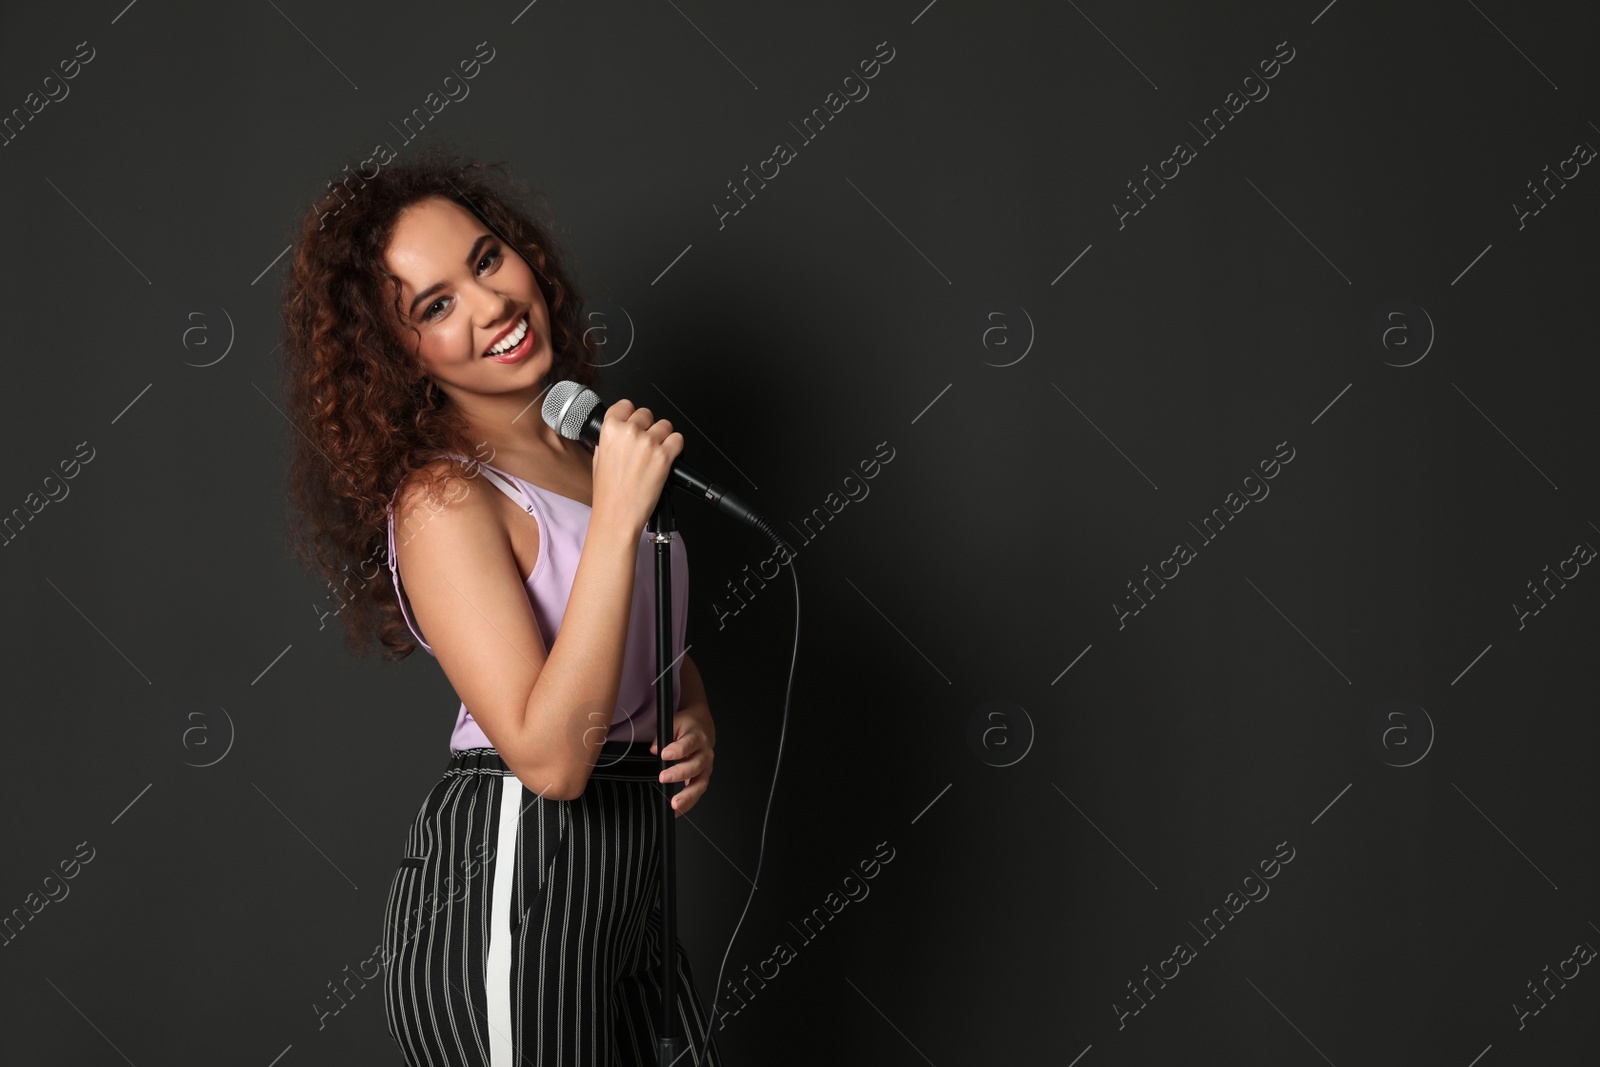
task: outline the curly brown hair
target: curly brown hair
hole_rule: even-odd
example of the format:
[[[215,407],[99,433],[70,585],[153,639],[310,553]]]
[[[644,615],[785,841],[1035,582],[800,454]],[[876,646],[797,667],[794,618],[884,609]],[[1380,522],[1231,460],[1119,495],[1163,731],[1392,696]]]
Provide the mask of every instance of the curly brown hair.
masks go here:
[[[373,178],[346,165],[298,222],[289,273],[282,295],[285,407],[291,426],[286,492],[290,549],[303,565],[327,579],[331,601],[346,623],[346,648],[363,657],[375,635],[387,660],[402,660],[419,646],[404,619],[388,568],[387,508],[396,489],[413,471],[425,470],[434,493],[452,474],[453,463],[428,462],[434,453],[446,451],[486,459],[468,437],[464,419],[405,345],[397,279],[386,268],[385,253],[400,213],[421,199],[438,196],[462,206],[518,251],[538,276],[549,311],[554,362],[540,389],[567,378],[594,388],[600,377],[596,346],[583,327],[583,303],[552,232],[526,205],[545,198],[507,173],[505,162],[483,163],[443,148],[429,147],[407,162],[389,161]]]

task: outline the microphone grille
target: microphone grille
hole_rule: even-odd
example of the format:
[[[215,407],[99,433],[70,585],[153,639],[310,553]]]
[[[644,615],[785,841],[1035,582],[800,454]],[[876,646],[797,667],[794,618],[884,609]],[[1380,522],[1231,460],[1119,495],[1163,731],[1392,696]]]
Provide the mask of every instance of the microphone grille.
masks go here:
[[[580,440],[582,432],[593,410],[600,402],[600,396],[580,383],[572,380],[563,380],[552,385],[541,408],[544,421],[562,437],[569,440]]]

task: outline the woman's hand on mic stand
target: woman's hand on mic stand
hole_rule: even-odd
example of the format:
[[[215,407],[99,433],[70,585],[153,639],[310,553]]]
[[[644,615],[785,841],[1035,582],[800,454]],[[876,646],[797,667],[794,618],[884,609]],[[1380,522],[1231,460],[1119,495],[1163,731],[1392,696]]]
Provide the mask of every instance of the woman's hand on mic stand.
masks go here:
[[[664,783],[680,781],[685,783],[683,788],[670,798],[675,816],[682,816],[690,810],[707,790],[714,760],[711,735],[708,729],[710,719],[708,706],[703,703],[680,708],[673,717],[674,737],[667,747],[664,758],[675,762],[660,773],[660,781]],[[658,742],[652,741],[650,752],[656,755]]]
[[[703,680],[694,661],[685,652],[680,665],[680,702],[673,719],[673,738],[667,746],[664,759],[679,761],[661,771],[660,782],[682,781],[686,783],[683,789],[670,797],[675,816],[683,816],[704,795],[712,772],[716,734]],[[652,739],[650,751],[656,755],[658,742]]]

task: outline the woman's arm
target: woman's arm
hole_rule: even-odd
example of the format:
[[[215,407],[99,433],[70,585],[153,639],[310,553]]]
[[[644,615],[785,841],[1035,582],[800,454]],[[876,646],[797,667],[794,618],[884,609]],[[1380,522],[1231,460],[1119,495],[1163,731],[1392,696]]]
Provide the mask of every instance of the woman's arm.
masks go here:
[[[711,716],[703,679],[697,666],[686,653],[680,666],[680,702],[678,714],[688,713],[701,720],[709,747],[714,747],[716,735],[715,726]],[[670,750],[667,758],[675,758]]]
[[[397,505],[397,522],[416,531],[397,546],[397,564],[415,616],[453,687],[509,768],[532,791],[555,800],[572,800],[583,792],[616,706],[638,553],[638,532],[610,518],[593,520],[577,568],[561,631],[547,653],[504,528],[496,517],[496,494],[476,475],[469,491],[425,519],[413,512],[433,508],[416,484],[403,487]]]

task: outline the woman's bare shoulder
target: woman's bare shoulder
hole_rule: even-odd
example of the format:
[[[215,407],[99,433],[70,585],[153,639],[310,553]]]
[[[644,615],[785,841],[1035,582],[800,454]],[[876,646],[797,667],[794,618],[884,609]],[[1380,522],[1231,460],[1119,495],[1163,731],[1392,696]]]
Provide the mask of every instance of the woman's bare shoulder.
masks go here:
[[[444,515],[451,516],[450,522],[482,523],[495,514],[488,502],[489,494],[473,492],[472,488],[484,478],[476,469],[458,459],[438,457],[423,464],[405,475],[395,493],[394,512],[396,524],[414,527]]]

